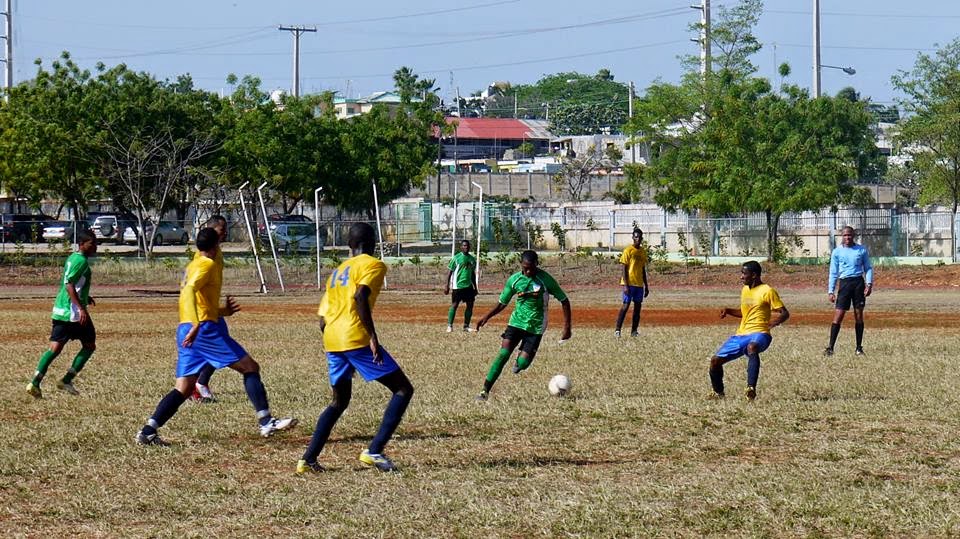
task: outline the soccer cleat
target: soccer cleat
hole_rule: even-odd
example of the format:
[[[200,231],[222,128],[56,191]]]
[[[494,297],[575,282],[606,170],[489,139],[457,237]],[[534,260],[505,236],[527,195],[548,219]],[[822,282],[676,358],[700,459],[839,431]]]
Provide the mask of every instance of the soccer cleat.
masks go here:
[[[61,380],[57,382],[56,387],[61,390],[65,391],[71,395],[79,395],[80,393],[73,385],[72,383],[66,382]]]
[[[519,364],[517,361],[517,364],[516,362],[512,368],[513,375],[514,374],[518,374],[520,373],[522,369]]]
[[[487,391],[482,391],[475,397],[475,401],[480,402],[486,402],[488,399],[489,395]]]
[[[191,399],[196,402],[203,403],[213,403],[217,402],[211,390],[207,386],[197,383],[195,386],[193,394],[191,395]]]
[[[475,330],[469,326],[464,326],[463,328],[463,332],[468,332],[466,333],[474,332]]]
[[[639,332],[635,331],[631,332],[631,337],[635,337],[633,338],[639,337]]]
[[[33,382],[29,382],[25,391],[36,399],[42,399],[42,392],[39,386],[33,384]]]
[[[282,419],[273,418],[265,424],[260,426],[260,434],[264,437],[270,437],[276,432],[297,426],[298,420],[294,418],[280,418]]]
[[[448,325],[446,329],[447,334],[448,333],[452,333],[453,329],[453,327],[452,325]]]
[[[860,356],[864,356],[865,354],[864,350],[861,348],[857,348],[855,352],[855,355]]]
[[[152,446],[166,447],[170,445],[169,443],[165,441],[156,433],[145,435],[141,430],[136,434],[135,440],[138,445],[149,446],[154,445]]]
[[[359,460],[363,463],[376,468],[382,472],[392,472],[397,471],[397,467],[392,462],[389,458],[382,454],[375,454],[369,453],[369,450],[365,450],[359,455]]]
[[[823,351],[823,356],[828,357],[833,356],[834,352],[833,348],[829,347]]]
[[[301,475],[309,473],[321,473],[326,471],[325,468],[315,461],[309,463],[305,460],[302,459],[297,462],[296,469],[296,473]]]
[[[751,386],[746,388],[745,395],[748,401],[753,401],[756,399],[757,393],[755,388]]]
[[[614,336],[617,338],[620,338],[621,336],[621,330],[617,329],[619,330],[615,330]]]
[[[724,393],[719,393],[713,392],[706,398],[709,400],[723,400],[725,397]]]

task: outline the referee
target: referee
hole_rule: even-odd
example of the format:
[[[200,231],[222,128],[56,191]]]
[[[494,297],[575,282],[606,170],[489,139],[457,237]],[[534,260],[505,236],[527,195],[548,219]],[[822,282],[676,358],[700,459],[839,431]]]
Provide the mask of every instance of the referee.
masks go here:
[[[873,286],[873,269],[866,248],[855,243],[856,230],[849,226],[842,228],[842,244],[833,250],[831,257],[828,286],[829,301],[836,307],[830,332],[829,345],[824,351],[824,356],[833,356],[834,346],[838,336],[845,313],[853,306],[855,317],[856,347],[855,353],[860,356],[864,355],[862,344],[864,328],[863,313],[867,296],[871,294]]]

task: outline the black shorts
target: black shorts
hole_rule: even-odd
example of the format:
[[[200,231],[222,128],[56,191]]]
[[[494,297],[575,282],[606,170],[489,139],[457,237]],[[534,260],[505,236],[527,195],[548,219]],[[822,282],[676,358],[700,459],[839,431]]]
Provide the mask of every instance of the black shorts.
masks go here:
[[[852,305],[855,309],[863,309],[865,305],[865,280],[861,277],[852,277],[839,280],[839,289],[836,298],[835,308],[848,311]]]
[[[528,358],[532,360],[537,352],[542,338],[542,334],[534,334],[518,328],[508,325],[503,333],[501,337],[513,343],[519,342],[521,351],[526,353]]]
[[[471,287],[470,288],[454,289],[451,294],[452,302],[462,302],[460,301],[469,302],[474,301],[477,295],[477,291]]]
[[[96,339],[96,332],[92,319],[89,319],[87,324],[83,325],[78,322],[67,322],[53,319],[50,342],[66,343],[70,340],[78,340],[82,343],[94,343]]]

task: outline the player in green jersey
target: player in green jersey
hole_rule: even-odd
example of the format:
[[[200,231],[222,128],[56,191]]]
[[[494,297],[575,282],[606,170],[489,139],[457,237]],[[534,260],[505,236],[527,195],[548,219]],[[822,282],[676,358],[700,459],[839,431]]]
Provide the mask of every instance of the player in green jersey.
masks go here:
[[[570,302],[565,293],[551,275],[538,268],[538,256],[535,251],[527,250],[521,254],[521,271],[509,277],[500,295],[498,304],[477,323],[477,332],[494,316],[505,309],[513,296],[517,296],[515,308],[502,335],[501,349],[488,370],[483,389],[477,397],[477,401],[486,401],[490,391],[515,348],[520,344],[520,352],[512,372],[517,373],[529,367],[537,352],[544,332],[547,326],[547,318],[549,297],[553,296],[561,302],[564,319],[564,324],[560,340],[563,342],[571,337],[571,325],[572,321]]]
[[[467,332],[472,330],[470,326],[475,301],[478,291],[476,277],[477,259],[470,254],[471,243],[467,240],[463,240],[460,245],[460,251],[451,260],[448,267],[449,271],[446,281],[444,295],[451,294],[451,304],[448,313],[448,320],[447,333],[452,332],[455,315],[461,301],[465,303],[463,331]],[[451,285],[454,289],[451,293]]]
[[[33,378],[26,388],[27,393],[38,399],[43,397],[40,385],[51,363],[61,352],[68,340],[80,340],[82,347],[74,359],[72,365],[63,378],[57,383],[57,387],[72,395],[78,395],[79,391],[72,384],[73,379],[84,366],[96,349],[96,335],[94,325],[87,310],[87,305],[95,305],[95,301],[89,294],[91,274],[88,258],[97,252],[97,242],[95,237],[90,231],[82,231],[77,234],[78,250],[67,258],[59,292],[55,300],[52,312],[52,327],[49,348],[42,354]]]

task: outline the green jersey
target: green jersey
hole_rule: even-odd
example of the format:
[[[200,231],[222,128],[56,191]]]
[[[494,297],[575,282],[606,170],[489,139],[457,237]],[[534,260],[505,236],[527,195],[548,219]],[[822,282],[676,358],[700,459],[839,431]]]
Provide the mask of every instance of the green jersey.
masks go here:
[[[80,311],[71,301],[67,291],[67,286],[72,286],[76,290],[81,305],[85,307],[88,303],[91,277],[92,272],[86,256],[78,252],[70,255],[65,262],[64,273],[59,292],[55,300],[52,313],[52,319],[67,322],[80,322]]]
[[[525,276],[522,272],[518,272],[509,277],[499,298],[501,304],[507,305],[515,294],[517,298],[514,310],[507,325],[538,335],[543,334],[547,326],[548,301],[550,296],[554,296],[561,302],[568,298],[553,277],[542,269],[538,269],[536,275],[532,278]]]
[[[474,285],[474,280],[476,264],[476,258],[471,255],[461,252],[457,252],[449,263],[448,268],[452,273],[450,283],[451,289],[461,289],[472,288]]]

